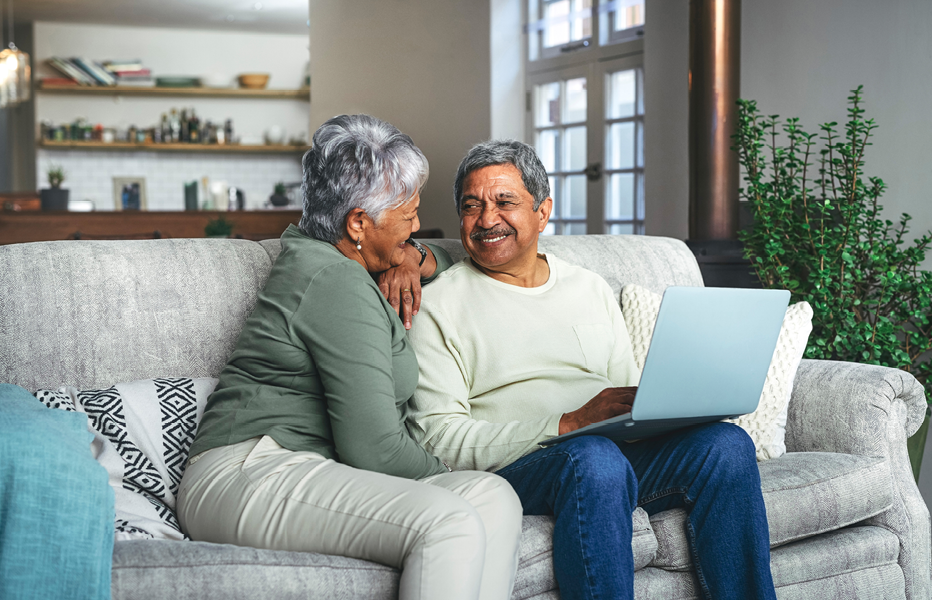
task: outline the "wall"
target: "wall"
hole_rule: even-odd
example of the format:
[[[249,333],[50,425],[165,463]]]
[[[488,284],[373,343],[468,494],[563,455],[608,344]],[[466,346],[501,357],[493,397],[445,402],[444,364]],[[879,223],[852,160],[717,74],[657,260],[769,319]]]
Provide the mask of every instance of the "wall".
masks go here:
[[[926,0],[823,0],[814,3],[808,0],[743,0],[742,12],[741,97],[756,99],[763,113],[798,117],[811,132],[821,123],[832,120],[844,123],[848,91],[863,83],[868,113],[880,125],[867,156],[866,175],[880,176],[890,186],[883,202],[891,218],[908,211],[914,218],[912,230],[916,233],[932,228],[932,207],[928,190],[932,189],[932,122],[928,107],[932,92],[932,78],[927,76],[932,59],[932,4]],[[688,3],[680,0],[647,0],[645,46],[647,206],[647,231],[651,234],[685,238],[688,233],[688,164],[687,141]]]
[[[521,3],[513,0],[490,0],[491,15],[490,40],[491,75],[491,138],[496,139],[510,138],[524,141],[526,125],[525,77],[525,66],[527,37],[523,32],[523,16]]]
[[[364,112],[388,121],[413,138],[430,162],[431,176],[423,192],[420,214],[422,228],[442,228],[446,236],[456,236],[459,224],[453,206],[451,188],[457,166],[471,146],[490,137],[490,3],[473,0],[371,0],[348,2],[333,0],[310,0],[312,75],[311,129],[315,128],[334,115]]]
[[[644,148],[645,174],[645,230],[647,234],[685,239],[688,235],[688,153],[687,136],[688,114],[688,3],[681,0],[645,0],[644,78],[645,126]]]
[[[237,74],[245,72],[270,72],[269,88],[296,88],[302,85],[308,62],[308,41],[304,35],[283,35],[37,22],[35,26],[35,57],[39,76],[59,76],[42,62],[51,56],[84,57],[100,61],[110,59],[140,59],[156,76],[185,75],[204,77],[209,85],[231,85]],[[46,187],[44,171],[50,161],[62,165],[70,176],[65,186],[72,190],[72,199],[93,199],[100,211],[113,208],[111,178],[117,176],[146,176],[149,210],[183,210],[183,183],[205,176],[244,188],[248,203],[255,205],[269,196],[276,181],[300,181],[300,161],[296,155],[271,156],[87,152],[39,150],[37,158],[37,185]],[[96,125],[153,127],[170,108],[194,107],[200,118],[221,121],[232,117],[235,131],[243,143],[262,143],[264,132],[276,124],[290,137],[308,134],[308,102],[292,100],[120,97],[89,97],[41,94],[36,97],[36,119],[68,124],[80,115]]]

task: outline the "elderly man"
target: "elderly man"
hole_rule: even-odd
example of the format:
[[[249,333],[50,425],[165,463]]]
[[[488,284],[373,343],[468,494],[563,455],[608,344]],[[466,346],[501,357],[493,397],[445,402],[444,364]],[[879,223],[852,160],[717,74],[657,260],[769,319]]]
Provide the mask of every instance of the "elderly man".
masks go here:
[[[547,174],[531,147],[515,141],[493,141],[475,146],[460,164],[453,192],[461,222],[461,239],[470,257],[448,269],[423,291],[420,313],[409,336],[419,358],[420,377],[409,417],[409,428],[419,442],[454,469],[492,470],[509,481],[520,496],[526,515],[554,515],[554,568],[562,598],[633,598],[632,511],[639,505],[651,514],[677,507],[688,509],[687,532],[702,595],[717,599],[776,598],[770,571],[769,536],[753,443],[741,428],[720,422],[621,445],[599,436],[583,436],[540,450],[538,442],[630,410],[638,377],[624,320],[610,287],[594,273],[538,252],[538,239],[552,211]]]

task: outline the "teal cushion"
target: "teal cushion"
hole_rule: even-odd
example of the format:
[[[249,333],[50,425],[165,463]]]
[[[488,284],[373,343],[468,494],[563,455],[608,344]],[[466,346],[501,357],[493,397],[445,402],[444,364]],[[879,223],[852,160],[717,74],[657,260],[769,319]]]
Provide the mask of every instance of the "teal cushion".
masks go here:
[[[109,599],[114,529],[114,494],[108,483],[107,473],[92,457],[90,445],[93,436],[88,432],[86,415],[47,408],[23,388],[0,383],[0,598],[35,599],[64,598],[87,599]]]

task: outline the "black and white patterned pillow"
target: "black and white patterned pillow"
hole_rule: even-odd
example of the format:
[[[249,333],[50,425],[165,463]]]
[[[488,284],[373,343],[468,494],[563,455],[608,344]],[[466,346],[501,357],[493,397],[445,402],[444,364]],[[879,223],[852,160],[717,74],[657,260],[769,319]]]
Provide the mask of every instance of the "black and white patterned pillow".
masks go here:
[[[107,470],[116,501],[116,539],[158,538],[163,539],[186,539],[175,515],[175,500],[190,448],[208,397],[216,386],[218,380],[211,378],[162,378],[118,384],[106,389],[80,391],[73,387],[37,391],[35,396],[50,408],[81,412],[88,415],[88,428],[94,435],[92,446],[95,458]]]

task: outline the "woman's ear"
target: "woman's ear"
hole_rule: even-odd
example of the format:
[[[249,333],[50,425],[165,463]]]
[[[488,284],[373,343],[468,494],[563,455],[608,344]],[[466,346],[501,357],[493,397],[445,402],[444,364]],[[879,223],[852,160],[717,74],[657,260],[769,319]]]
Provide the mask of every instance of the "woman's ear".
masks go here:
[[[362,208],[354,208],[347,215],[345,223],[346,233],[349,239],[355,243],[364,238],[367,225],[371,220]]]

